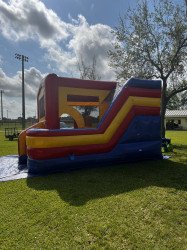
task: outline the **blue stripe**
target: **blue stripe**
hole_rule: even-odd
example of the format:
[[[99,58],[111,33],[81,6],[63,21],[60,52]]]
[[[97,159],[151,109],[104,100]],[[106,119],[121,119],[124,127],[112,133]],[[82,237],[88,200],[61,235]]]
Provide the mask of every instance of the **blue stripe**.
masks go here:
[[[132,78],[126,82],[125,87],[134,87],[139,88],[154,89],[161,89],[161,82],[162,84],[161,80],[148,80],[133,78]]]

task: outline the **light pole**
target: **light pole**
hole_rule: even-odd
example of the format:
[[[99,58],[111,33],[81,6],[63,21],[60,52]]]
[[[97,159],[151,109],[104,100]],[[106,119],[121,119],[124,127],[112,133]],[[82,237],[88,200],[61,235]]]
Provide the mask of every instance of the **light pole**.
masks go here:
[[[3,95],[4,91],[2,90],[0,90],[1,96],[1,113],[2,123],[3,125]]]
[[[22,128],[24,131],[25,127],[25,92],[24,77],[24,62],[28,62],[28,59],[30,59],[26,56],[19,54],[16,53],[15,56],[15,58],[22,61]]]

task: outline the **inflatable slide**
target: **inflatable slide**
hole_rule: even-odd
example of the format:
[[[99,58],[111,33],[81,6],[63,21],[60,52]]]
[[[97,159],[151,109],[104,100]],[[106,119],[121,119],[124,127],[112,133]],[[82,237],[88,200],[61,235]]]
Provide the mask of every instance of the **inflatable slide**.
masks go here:
[[[161,159],[160,112],[161,84],[161,80],[144,80],[132,78],[126,82],[118,95],[113,99],[116,86],[115,82],[94,81],[59,77],[53,74],[49,74],[43,81],[40,86],[37,97],[39,125],[28,129],[21,135],[18,142],[19,146],[19,157],[20,161],[27,161],[28,169],[30,173],[44,173],[53,172],[85,167],[106,165],[124,162],[157,159]],[[97,127],[88,126],[86,117],[79,112],[76,106],[91,106],[98,107],[99,111],[99,122]],[[64,128],[60,128],[60,118],[63,114],[67,114],[73,118],[74,124],[74,128],[68,129]]]

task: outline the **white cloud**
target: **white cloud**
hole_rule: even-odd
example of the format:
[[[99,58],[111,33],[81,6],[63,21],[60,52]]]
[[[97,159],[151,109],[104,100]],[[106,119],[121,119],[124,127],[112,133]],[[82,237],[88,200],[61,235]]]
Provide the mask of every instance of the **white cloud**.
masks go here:
[[[40,48],[45,49],[46,69],[60,71],[62,76],[65,74],[75,77],[79,76],[77,64],[77,59],[82,57],[86,65],[91,65],[95,56],[96,62],[97,74],[100,75],[102,80],[114,80],[114,72],[109,68],[107,52],[111,47],[112,42],[114,38],[111,32],[111,27],[101,24],[90,25],[85,18],[81,14],[74,20],[69,13],[69,23],[65,22],[52,10],[47,8],[44,3],[38,0],[18,0],[2,1],[0,0],[0,31],[2,36],[9,40],[16,42],[30,40],[39,44]],[[0,89],[5,89],[4,100],[4,109],[9,111],[9,117],[15,117],[20,116],[21,112],[21,72],[19,71],[11,77],[8,75],[0,68]],[[25,70],[26,114],[29,116],[35,115],[36,109],[36,95],[40,81],[45,76],[37,69],[33,67]],[[0,66],[3,62],[1,56],[0,58]]]
[[[5,74],[1,68],[0,69],[0,89],[4,89],[3,100],[4,105],[4,110],[8,110],[9,114],[9,117],[11,117],[15,118],[21,115],[21,84],[22,80],[21,76],[21,72],[19,71],[12,77],[9,76]],[[42,74],[39,70],[33,67],[25,70],[25,86],[26,108],[26,112],[27,116],[34,116],[36,112],[36,97],[39,86],[41,80],[45,75],[46,74]]]
[[[77,58],[82,57],[86,64],[90,64],[95,56],[97,63],[98,74],[100,74],[102,79],[106,79],[110,80],[114,78],[114,74],[108,66],[108,61],[107,52],[111,47],[112,40],[114,39],[109,26],[100,24],[89,25],[85,18],[81,15],[78,16],[77,20],[73,19],[69,14],[70,23],[66,23],[60,19],[55,12],[48,8],[39,0],[12,0],[7,3],[0,1],[0,29],[3,36],[10,40],[19,41],[31,39],[39,43],[40,47],[46,49],[47,52],[45,56],[52,66],[53,69],[55,67],[63,73],[64,73],[76,76],[78,74],[77,69]]]
[[[99,75],[101,75],[102,79],[110,79],[114,77],[113,73],[109,67],[108,64],[108,60],[107,51],[112,48],[111,43],[114,38],[112,34],[111,33],[111,29],[109,26],[100,24],[93,25],[89,25],[86,20],[83,16],[79,15],[79,25],[74,27],[72,33],[73,34],[71,40],[69,41],[68,48],[72,50],[75,54],[77,58],[78,58],[82,57],[84,62],[87,64],[92,64],[93,59],[94,55],[97,61],[97,70]]]
[[[2,1],[0,3],[0,21],[2,34],[7,38],[13,40],[17,40],[38,39],[41,41],[44,39],[53,40],[57,41],[65,38],[69,35],[66,30],[67,28],[67,24],[61,21],[59,17],[51,10],[46,8],[44,4],[40,1],[36,0],[22,0],[24,1],[16,0],[11,0],[10,2],[6,3]]]

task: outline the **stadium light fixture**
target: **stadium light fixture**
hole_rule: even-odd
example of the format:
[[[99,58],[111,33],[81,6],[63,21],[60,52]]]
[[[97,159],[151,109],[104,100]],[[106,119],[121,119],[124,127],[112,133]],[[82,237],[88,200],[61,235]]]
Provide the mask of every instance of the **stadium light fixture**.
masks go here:
[[[25,90],[24,75],[24,62],[28,62],[29,58],[26,56],[21,54],[15,53],[15,58],[21,61],[22,63],[22,128],[24,131],[25,127]]]

